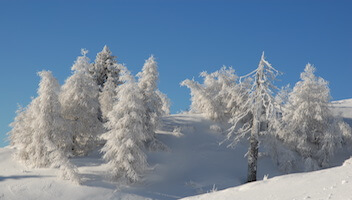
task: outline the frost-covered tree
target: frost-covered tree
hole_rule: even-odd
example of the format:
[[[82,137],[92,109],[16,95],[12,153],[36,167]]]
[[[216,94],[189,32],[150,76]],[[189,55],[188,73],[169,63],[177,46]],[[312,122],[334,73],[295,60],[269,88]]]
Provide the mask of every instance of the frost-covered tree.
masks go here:
[[[146,110],[144,106],[143,99],[144,98],[141,90],[130,73],[126,68],[122,68],[121,78],[125,83],[117,87],[117,97],[118,101],[116,101],[111,112],[107,115],[108,119],[105,126],[109,131],[103,134],[101,137],[107,141],[101,151],[104,153],[103,157],[108,163],[109,170],[111,173],[113,180],[119,180],[134,183],[140,181],[147,166],[146,156],[143,151],[144,143],[147,138],[144,128]]]
[[[169,115],[170,113],[170,100],[167,96],[167,95],[163,93],[159,90],[156,90],[156,93],[159,97],[162,103],[161,111],[162,109],[162,115]]]
[[[216,107],[217,102],[204,90],[203,86],[194,80],[191,80],[187,79],[182,82],[181,81],[181,86],[187,86],[191,91],[191,102],[192,102],[191,106],[190,111],[196,113],[204,113],[208,118],[213,119],[218,119],[219,117],[218,118],[217,105]]]
[[[329,107],[330,95],[330,91],[328,86],[328,82],[321,78],[314,75],[315,69],[312,65],[307,64],[304,71],[301,74],[301,80],[295,86],[289,95],[288,102],[285,107],[282,119],[284,123],[284,126],[279,133],[280,137],[293,149],[298,152],[301,157],[305,160],[306,170],[313,170],[328,166],[330,160],[337,148],[341,147],[344,136],[349,136],[350,134],[345,123],[342,121],[334,117]]]
[[[240,139],[250,133],[249,140],[249,149],[247,154],[248,160],[248,169],[247,182],[256,181],[257,168],[258,152],[260,135],[268,134],[268,135],[272,134],[269,129],[271,123],[276,120],[277,115],[275,98],[273,96],[273,91],[277,88],[272,84],[279,72],[271,66],[271,64],[265,60],[263,53],[257,69],[245,76],[246,77],[250,77],[252,81],[252,86],[247,93],[248,97],[241,110],[234,115],[230,121],[233,125],[228,134],[228,138],[231,142],[230,146],[236,145]]]
[[[32,130],[30,125],[33,120],[33,116],[31,115],[31,111],[30,111],[32,106],[28,105],[28,106],[24,108],[21,105],[16,112],[16,116],[14,120],[10,125],[11,129],[12,130],[6,134],[8,134],[11,146],[19,148],[22,145],[31,143],[32,139],[31,134],[33,130]]]
[[[92,65],[90,65],[89,71],[100,88],[102,91],[102,89],[110,76],[112,80],[117,86],[119,83],[119,74],[120,70],[117,66],[116,56],[113,56],[111,52],[107,46],[105,45],[102,51],[97,54],[95,61]]]
[[[89,60],[86,56],[87,51],[82,49],[82,56],[79,56],[72,67],[73,73],[65,82],[61,89],[60,96],[60,100],[62,107],[62,112],[63,116],[67,121],[67,126],[69,131],[72,135],[72,153],[75,155],[85,155],[97,145],[98,136],[102,133],[103,129],[102,123],[98,120],[99,106],[99,102],[98,98],[99,90],[97,85],[89,73],[88,69],[90,65]]]
[[[94,63],[90,65],[89,71],[96,83],[99,87],[99,100],[100,106],[98,112],[98,119],[103,122],[106,118],[107,114],[111,109],[113,105],[113,98],[115,95],[115,88],[121,83],[119,79],[120,68],[120,64],[118,64],[116,60],[116,56],[113,56],[109,48],[105,45],[102,51],[97,54],[96,58]]]
[[[154,58],[154,56],[150,56],[143,66],[142,71],[137,74],[138,78],[138,85],[143,95],[143,104],[146,110],[146,117],[144,120],[144,129],[147,137],[147,141],[146,146],[151,150],[165,149],[166,147],[159,141],[156,138],[155,132],[160,122],[161,116],[168,110],[167,105],[166,95],[161,95],[161,92],[157,90],[157,85],[159,74],[157,68],[157,64]]]
[[[116,89],[117,85],[114,82],[114,78],[110,76],[104,85],[104,87],[100,93],[99,95],[100,111],[101,109],[102,118],[105,122],[107,119],[107,114],[111,111],[113,107],[116,94]]]
[[[61,171],[60,176],[65,179],[69,179],[75,182],[79,182],[79,178],[77,173],[77,169],[71,164],[64,153],[64,149],[68,143],[68,136],[63,127],[65,127],[64,121],[61,116],[60,109],[61,109],[58,97],[59,87],[57,80],[53,77],[51,72],[47,71],[43,71],[38,73],[41,77],[38,92],[38,97],[32,100],[32,101],[26,109],[19,113],[14,122],[12,123],[13,129],[10,133],[10,137],[13,141],[12,143],[18,150],[16,157],[30,167],[60,167]]]
[[[236,84],[237,76],[232,68],[221,67],[221,69],[212,73],[203,72],[199,75],[204,79],[203,85],[193,80],[188,79],[182,82],[180,86],[187,86],[191,91],[191,112],[198,113],[203,113],[209,118],[213,120],[217,120],[222,121],[228,119],[230,113],[236,109],[240,99],[240,87]]]

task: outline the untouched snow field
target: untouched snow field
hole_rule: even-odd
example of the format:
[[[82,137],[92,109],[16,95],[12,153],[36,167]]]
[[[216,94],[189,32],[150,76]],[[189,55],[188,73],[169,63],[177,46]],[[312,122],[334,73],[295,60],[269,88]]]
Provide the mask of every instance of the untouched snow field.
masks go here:
[[[332,102],[332,107],[335,114],[339,115],[344,118],[347,118],[352,119],[352,99],[346,99],[348,100],[344,100],[336,101]]]
[[[224,139],[222,132],[226,130],[228,125],[216,123],[206,119],[200,115],[182,114],[168,116],[163,119],[163,125],[158,133],[158,138],[170,148],[170,152],[153,152],[148,154],[148,159],[151,169],[145,177],[144,182],[133,186],[125,186],[110,182],[106,167],[98,150],[87,157],[71,159],[76,164],[83,181],[82,185],[76,185],[68,181],[58,180],[56,177],[57,169],[30,169],[12,159],[12,155],[16,150],[9,147],[0,148],[0,199],[28,200],[35,199],[82,199],[86,200],[93,199],[100,199],[104,200],[115,199],[137,200],[142,199],[151,199],[170,200],[193,196],[185,199],[294,199],[352,199],[352,159],[348,159],[352,154],[344,152],[339,152],[332,163],[335,167],[314,172],[283,175],[267,155],[261,154],[258,165],[258,180],[268,175],[268,179],[253,183],[245,184],[247,169],[245,154],[247,150],[246,142],[233,149],[226,148],[226,143],[219,145]],[[345,118],[346,121],[352,125],[352,100],[333,102],[334,112]],[[205,194],[198,196],[193,195]],[[223,191],[213,192],[217,190]]]
[[[352,200],[352,159],[349,159],[344,162],[343,166],[307,173],[301,173],[282,176],[243,185],[238,187],[232,188],[217,192],[202,195],[194,197],[186,198],[183,200],[217,200],[221,199],[225,200],[229,199],[252,200],[256,199],[267,200],[306,200],[310,199],[323,200],[327,199],[344,200]]]

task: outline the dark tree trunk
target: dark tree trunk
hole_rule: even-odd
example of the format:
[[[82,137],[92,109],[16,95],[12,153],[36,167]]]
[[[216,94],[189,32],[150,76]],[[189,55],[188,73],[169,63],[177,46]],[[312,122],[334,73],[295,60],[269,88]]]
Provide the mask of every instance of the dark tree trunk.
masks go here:
[[[258,138],[260,127],[260,122],[255,119],[254,118],[250,139],[250,144],[248,152],[248,167],[247,182],[249,182],[256,181],[257,171],[258,150]]]

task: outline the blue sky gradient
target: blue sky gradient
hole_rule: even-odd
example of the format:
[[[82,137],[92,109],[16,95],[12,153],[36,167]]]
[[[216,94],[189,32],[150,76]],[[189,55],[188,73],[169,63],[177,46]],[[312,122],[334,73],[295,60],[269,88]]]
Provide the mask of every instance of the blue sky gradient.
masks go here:
[[[317,67],[317,74],[330,82],[331,93],[334,100],[352,98],[351,80],[352,68],[352,1],[313,0],[277,1],[181,0],[159,0],[83,1],[79,0],[69,1],[36,1],[0,0],[0,63],[1,69],[0,88],[2,96],[0,100],[0,140],[4,139],[9,129],[8,124],[13,120],[18,104],[26,106],[36,94],[39,78],[36,73],[42,69],[51,70],[61,84],[71,73],[70,68],[83,47],[89,50],[88,56],[93,60],[106,43],[120,63],[124,63],[135,74],[140,70],[144,62],[151,54],[155,55],[159,64],[160,79],[159,89],[168,95],[172,102],[171,112],[174,113],[188,109],[190,102],[189,90],[185,87],[180,87],[178,83],[187,78],[199,79],[198,75],[202,71],[212,72],[224,65],[233,67],[240,76],[253,70],[258,64],[262,51],[265,51],[267,60],[276,68],[284,73],[276,84],[280,86],[290,83],[292,87],[299,79],[299,75],[309,61]],[[1,141],[0,146],[8,144]]]

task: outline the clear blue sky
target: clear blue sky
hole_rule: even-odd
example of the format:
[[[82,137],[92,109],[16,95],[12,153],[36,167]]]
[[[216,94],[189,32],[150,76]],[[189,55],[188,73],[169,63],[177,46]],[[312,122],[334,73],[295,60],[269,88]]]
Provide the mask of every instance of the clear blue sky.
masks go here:
[[[172,102],[172,113],[187,109],[189,105],[189,89],[178,86],[182,80],[194,77],[198,80],[198,74],[202,71],[212,72],[224,65],[233,66],[239,75],[243,75],[253,70],[257,66],[262,50],[266,52],[266,57],[273,66],[284,73],[277,84],[281,86],[289,83],[293,86],[299,79],[299,75],[308,61],[317,67],[317,74],[330,82],[331,94],[335,100],[352,98],[352,1],[314,0],[277,1],[183,0],[143,0],[104,1],[56,0],[36,1],[0,0],[0,64],[1,68],[0,87],[1,92],[0,105],[0,139],[4,138],[9,129],[8,124],[13,120],[18,103],[25,106],[30,102],[30,97],[35,97],[39,79],[35,73],[43,69],[51,70],[61,83],[71,74],[70,68],[82,48],[86,48],[90,51],[88,55],[92,60],[105,44],[109,46],[114,55],[118,56],[118,61],[125,64],[134,74],[138,72],[149,55],[154,54],[159,64],[160,76],[159,89],[168,95]],[[0,146],[5,146],[7,142],[0,142]]]

